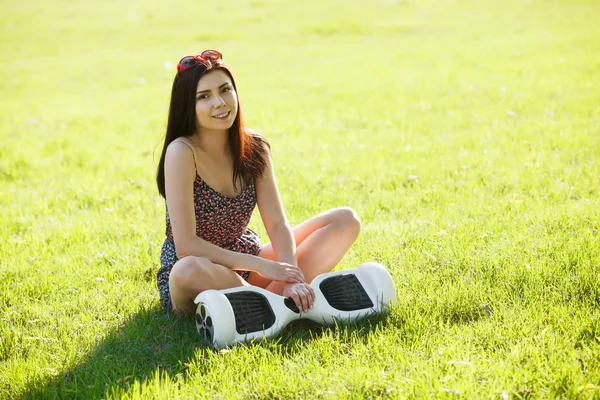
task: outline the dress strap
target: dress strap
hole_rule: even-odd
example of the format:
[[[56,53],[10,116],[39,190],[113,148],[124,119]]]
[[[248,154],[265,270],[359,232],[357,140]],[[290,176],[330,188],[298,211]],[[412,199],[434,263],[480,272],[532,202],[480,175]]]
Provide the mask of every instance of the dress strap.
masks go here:
[[[191,144],[183,137],[179,137],[181,138],[175,139],[179,142],[184,144],[189,147],[192,152],[192,153],[194,164],[196,174],[198,174],[196,162],[195,157],[195,151]]]

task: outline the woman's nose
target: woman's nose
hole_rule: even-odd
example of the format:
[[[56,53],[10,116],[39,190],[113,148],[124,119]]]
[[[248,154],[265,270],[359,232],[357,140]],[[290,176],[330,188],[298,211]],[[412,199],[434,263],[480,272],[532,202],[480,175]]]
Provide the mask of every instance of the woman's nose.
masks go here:
[[[215,95],[215,108],[221,107],[220,106],[225,104],[225,102],[221,96],[217,95],[216,97]]]

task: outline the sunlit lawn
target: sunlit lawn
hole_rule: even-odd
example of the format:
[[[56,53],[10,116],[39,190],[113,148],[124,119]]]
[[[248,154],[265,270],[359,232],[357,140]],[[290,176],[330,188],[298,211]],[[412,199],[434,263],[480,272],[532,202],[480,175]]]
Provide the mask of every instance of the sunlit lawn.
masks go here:
[[[0,398],[352,398],[600,398],[600,198],[599,194],[600,160],[600,5],[594,1],[439,1],[345,0],[193,2],[148,0],[143,2],[34,0],[1,3],[0,17]],[[324,328],[310,324],[294,324],[275,340],[214,353],[201,346],[192,318],[176,318],[160,309],[155,274],[164,233],[164,202],[157,193],[154,176],[164,130],[171,83],[178,58],[208,48],[219,48],[235,74],[246,123],[266,135],[272,144],[278,181],[289,218],[295,224],[325,209],[348,204],[361,215],[363,233],[337,269],[353,268],[368,260],[387,265],[397,286],[398,304],[387,317],[372,318],[359,325]],[[268,241],[257,211],[251,225]]]

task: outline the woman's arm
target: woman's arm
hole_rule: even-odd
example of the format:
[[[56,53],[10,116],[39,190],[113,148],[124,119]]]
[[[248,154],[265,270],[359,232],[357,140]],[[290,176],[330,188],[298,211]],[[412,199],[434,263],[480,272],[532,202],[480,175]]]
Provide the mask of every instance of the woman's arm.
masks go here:
[[[292,282],[299,282],[303,280],[302,274],[295,264],[288,266],[283,263],[277,263],[248,254],[240,253],[224,249],[196,236],[196,221],[194,207],[194,199],[193,184],[196,174],[192,150],[187,144],[174,140],[167,149],[165,160],[165,182],[166,200],[178,259],[188,256],[204,257],[217,264],[225,266],[233,270],[243,270],[254,271],[270,279]]]
[[[266,230],[271,242],[277,260],[299,267],[296,252],[296,244],[291,226],[287,218],[282,204],[277,185],[269,149],[265,146],[267,165],[261,179],[257,181],[257,204]],[[281,290],[283,296],[292,298],[298,308],[306,312],[311,308],[316,296],[313,289],[306,282],[276,282],[278,286],[277,291]]]
[[[277,260],[298,266],[298,262],[296,254],[296,245],[291,226],[286,216],[282,203],[276,181],[272,160],[268,146],[265,146],[267,164],[262,177],[258,180],[256,185],[257,195],[257,204],[264,225],[274,250]]]

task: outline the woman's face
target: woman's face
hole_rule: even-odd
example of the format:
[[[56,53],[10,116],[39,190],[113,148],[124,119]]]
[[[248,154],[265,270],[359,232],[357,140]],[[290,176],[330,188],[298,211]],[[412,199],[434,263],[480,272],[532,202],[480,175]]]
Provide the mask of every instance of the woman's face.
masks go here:
[[[238,99],[232,82],[228,74],[220,69],[215,69],[204,74],[198,83],[196,93],[196,112],[197,124],[200,130],[226,130],[231,127],[236,117],[238,110]]]

